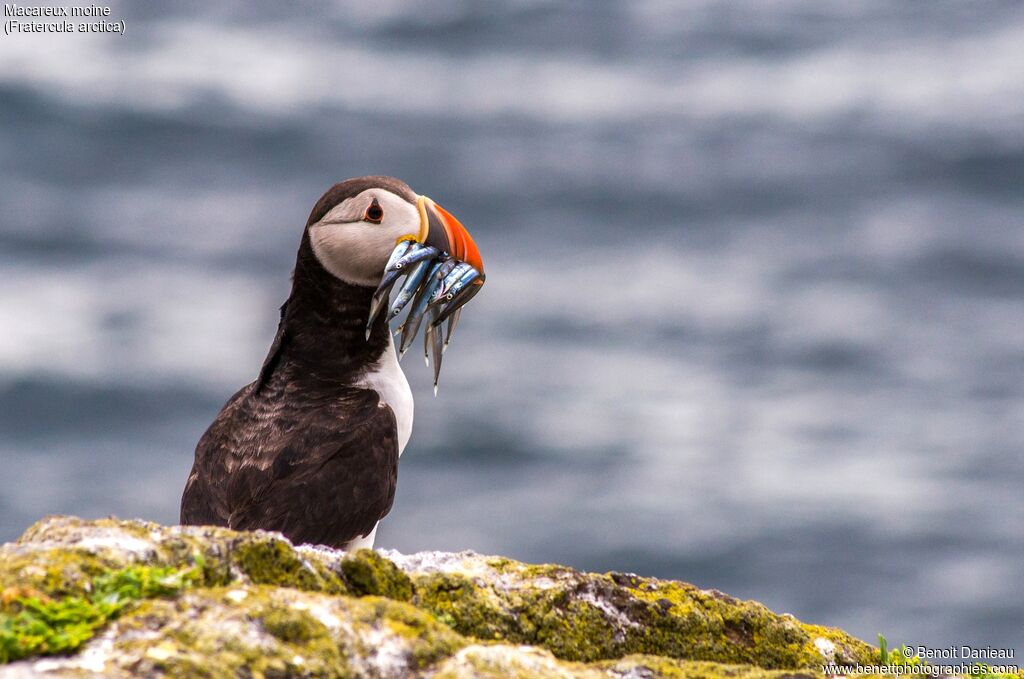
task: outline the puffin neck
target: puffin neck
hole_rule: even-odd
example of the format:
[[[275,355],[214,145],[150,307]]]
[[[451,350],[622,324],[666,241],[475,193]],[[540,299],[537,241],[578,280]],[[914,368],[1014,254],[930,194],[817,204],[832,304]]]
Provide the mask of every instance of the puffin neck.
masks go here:
[[[368,340],[364,334],[374,289],[344,282],[327,272],[314,255],[306,234],[300,247],[293,276],[293,286],[282,317],[283,340],[281,365],[291,368],[288,372],[292,377],[307,380],[350,383],[353,376],[378,360],[385,350],[388,342],[388,328],[383,318],[378,318]]]

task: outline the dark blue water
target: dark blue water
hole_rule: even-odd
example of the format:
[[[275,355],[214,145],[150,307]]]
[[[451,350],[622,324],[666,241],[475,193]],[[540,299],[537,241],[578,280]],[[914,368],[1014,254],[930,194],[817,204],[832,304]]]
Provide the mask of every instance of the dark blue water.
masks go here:
[[[333,181],[361,174],[390,173],[442,202],[470,227],[486,255],[489,285],[464,316],[434,400],[418,357],[406,365],[418,401],[413,439],[402,461],[398,498],[377,545],[404,550],[467,548],[595,570],[615,569],[688,580],[873,639],[936,646],[968,644],[1024,648],[1024,88],[1024,7],[1017,3],[714,3],[394,2],[372,3],[238,3],[113,6],[127,22],[127,36],[0,36],[0,539],[11,539],[44,513],[116,514],[173,523],[195,442],[227,396],[255,375],[274,332],[302,226],[314,201]]]

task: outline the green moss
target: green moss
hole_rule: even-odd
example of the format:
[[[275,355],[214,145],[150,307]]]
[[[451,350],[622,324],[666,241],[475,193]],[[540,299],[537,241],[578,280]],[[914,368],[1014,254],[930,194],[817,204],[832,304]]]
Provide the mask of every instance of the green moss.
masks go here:
[[[373,595],[382,596],[399,601],[409,601],[412,596],[412,583],[409,577],[392,562],[372,550],[363,549],[345,556],[340,565],[345,585],[350,593],[359,596]]]
[[[95,629],[106,622],[108,615],[101,607],[88,600],[77,597],[70,597],[57,601],[48,601],[32,597],[19,599],[7,608],[10,612],[0,613],[0,664],[36,655],[56,654],[72,652],[93,636]]]
[[[254,535],[241,541],[235,546],[230,559],[254,584],[266,584],[290,587],[303,590],[333,593],[343,593],[347,590],[339,577],[317,561],[306,561],[301,558],[288,542],[275,537]]]
[[[183,569],[149,566],[135,566],[99,574],[92,582],[92,599],[114,605],[118,603],[151,598],[176,596],[186,588],[203,584],[203,558],[198,558],[193,566]]]
[[[3,606],[0,610],[0,664],[32,656],[72,653],[93,636],[97,630],[134,603],[145,598],[173,596],[201,579],[201,566],[183,570],[146,566],[134,566],[124,569],[102,573],[91,579],[88,596],[69,595],[56,599],[15,590],[3,598]]]

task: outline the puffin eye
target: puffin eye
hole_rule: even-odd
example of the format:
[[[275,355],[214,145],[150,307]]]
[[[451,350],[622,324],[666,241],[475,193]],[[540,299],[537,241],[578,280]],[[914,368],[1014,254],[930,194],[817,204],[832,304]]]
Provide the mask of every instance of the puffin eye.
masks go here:
[[[366,211],[364,216],[364,220],[370,222],[378,224],[382,222],[384,215],[383,209],[375,197]]]

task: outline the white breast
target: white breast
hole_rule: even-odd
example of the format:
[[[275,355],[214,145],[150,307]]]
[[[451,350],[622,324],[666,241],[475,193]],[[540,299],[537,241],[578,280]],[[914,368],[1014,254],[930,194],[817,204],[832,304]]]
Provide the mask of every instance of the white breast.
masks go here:
[[[364,374],[356,384],[356,386],[375,390],[379,394],[381,402],[390,406],[396,417],[399,448],[399,456],[402,453],[411,435],[414,405],[412,393],[406,378],[399,364],[393,341],[389,334],[388,346],[381,356]]]

